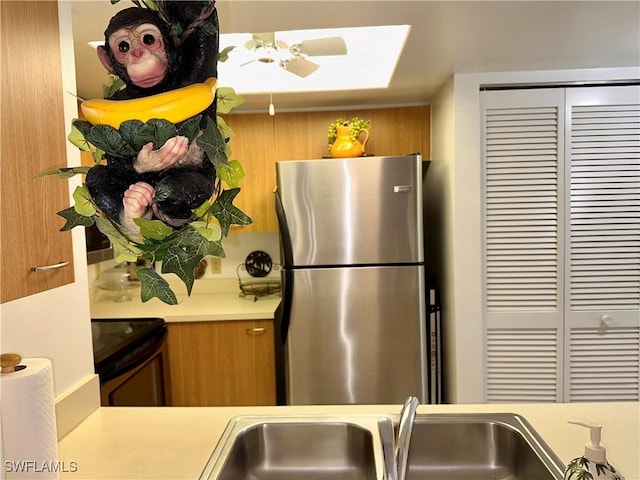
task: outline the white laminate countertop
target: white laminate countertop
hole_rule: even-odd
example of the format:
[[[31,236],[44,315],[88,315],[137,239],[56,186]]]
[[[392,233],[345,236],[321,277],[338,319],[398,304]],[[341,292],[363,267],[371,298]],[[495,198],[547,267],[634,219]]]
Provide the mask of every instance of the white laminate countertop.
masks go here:
[[[62,472],[61,479],[83,480],[102,479],[118,480],[151,479],[198,479],[229,420],[238,415],[315,415],[376,414],[398,416],[401,405],[379,405],[357,406],[343,406],[234,407],[100,407],[59,442],[59,460],[68,466],[74,464],[74,471]],[[501,412],[518,413],[526,418],[565,464],[572,459],[583,454],[584,444],[588,439],[588,431],[584,428],[568,424],[568,420],[599,423],[603,426],[602,441],[607,448],[607,460],[629,480],[640,480],[640,402],[623,403],[603,403],[483,405],[421,405],[417,413],[468,413]]]
[[[91,318],[96,319],[158,317],[170,322],[216,321],[233,320],[252,320],[273,319],[275,311],[282,298],[277,294],[256,298],[252,296],[239,297],[240,290],[236,279],[196,281],[191,296],[187,296],[184,286],[178,285],[173,287],[179,302],[177,305],[168,305],[155,298],[143,303],[140,298],[140,288],[133,288],[129,290],[132,300],[124,302],[114,302],[117,292],[95,288],[91,293]]]

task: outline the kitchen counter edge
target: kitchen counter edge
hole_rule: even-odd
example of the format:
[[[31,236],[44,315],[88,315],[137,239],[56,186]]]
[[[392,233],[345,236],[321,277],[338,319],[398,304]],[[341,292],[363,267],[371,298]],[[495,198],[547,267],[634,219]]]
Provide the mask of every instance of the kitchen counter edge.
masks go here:
[[[401,405],[348,405],[344,406],[231,407],[100,407],[59,442],[59,460],[66,467],[61,473],[61,479],[91,480],[108,478],[113,480],[156,479],[198,479],[230,419],[239,415],[359,415],[363,414],[398,415]],[[528,420],[564,463],[582,455],[588,435],[583,429],[566,423],[571,420],[602,424],[602,442],[607,448],[607,459],[629,480],[640,480],[640,461],[637,456],[640,449],[640,402],[617,403],[606,403],[471,405],[420,405],[418,412],[429,414],[504,412],[518,413]]]

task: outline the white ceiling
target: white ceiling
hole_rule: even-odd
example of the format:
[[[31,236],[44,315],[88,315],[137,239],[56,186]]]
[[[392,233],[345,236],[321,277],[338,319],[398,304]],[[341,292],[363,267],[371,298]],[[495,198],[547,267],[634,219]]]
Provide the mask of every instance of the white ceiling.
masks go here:
[[[363,1],[315,1],[219,0],[217,6],[221,33],[237,33],[398,24],[409,24],[413,27],[388,89],[273,95],[278,110],[427,103],[440,86],[455,73],[622,67],[640,67],[640,2],[636,0],[626,1],[444,1]],[[114,6],[107,0],[73,1],[72,7],[78,90],[78,95],[83,98],[102,97],[101,86],[107,80],[104,69],[97,59],[95,50],[85,44],[91,40],[100,40],[110,18],[116,11],[134,4],[124,0]],[[245,104],[237,110],[264,110],[268,104],[268,95],[247,95]],[[218,83],[225,85],[222,77]]]

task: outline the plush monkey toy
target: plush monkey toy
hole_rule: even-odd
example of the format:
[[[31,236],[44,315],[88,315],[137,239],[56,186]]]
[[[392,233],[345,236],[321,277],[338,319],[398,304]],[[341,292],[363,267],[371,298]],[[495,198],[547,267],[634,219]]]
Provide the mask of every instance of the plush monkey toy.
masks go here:
[[[98,49],[98,57],[107,70],[122,79],[126,87],[115,93],[110,99],[119,100],[138,98],[164,92],[195,83],[217,76],[218,22],[213,1],[157,1],[159,12],[140,7],[127,8],[114,15],[105,31],[105,46]],[[174,136],[157,149],[149,142],[133,157],[124,158],[106,154],[107,164],[93,166],[86,176],[86,184],[95,203],[108,217],[132,232],[139,231],[132,218],[157,218],[174,227],[183,226],[192,219],[192,211],[213,195],[216,176],[215,167],[197,144],[182,136]],[[202,114],[202,126],[209,118],[216,122],[216,101]],[[158,198],[155,193],[159,188],[171,194]]]

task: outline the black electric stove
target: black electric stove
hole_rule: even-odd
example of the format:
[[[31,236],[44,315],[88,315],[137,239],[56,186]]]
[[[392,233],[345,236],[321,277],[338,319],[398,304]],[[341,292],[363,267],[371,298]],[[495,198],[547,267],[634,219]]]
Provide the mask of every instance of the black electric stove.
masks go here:
[[[160,318],[134,318],[130,319],[91,319],[95,370],[96,369],[102,383],[117,377],[144,362],[152,352],[156,350],[166,338],[167,331],[164,319]]]

